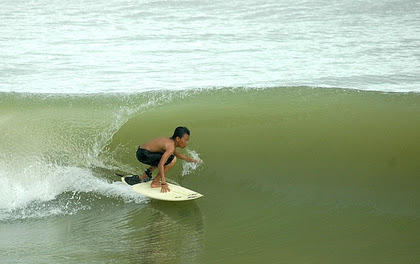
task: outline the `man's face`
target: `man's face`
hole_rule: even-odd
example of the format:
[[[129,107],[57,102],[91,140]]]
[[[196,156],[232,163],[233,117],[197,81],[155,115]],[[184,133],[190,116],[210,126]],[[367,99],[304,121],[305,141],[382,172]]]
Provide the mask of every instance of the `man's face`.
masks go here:
[[[189,139],[189,135],[187,134],[183,134],[185,135],[181,138],[179,138],[178,144],[181,149],[184,149],[188,144]]]

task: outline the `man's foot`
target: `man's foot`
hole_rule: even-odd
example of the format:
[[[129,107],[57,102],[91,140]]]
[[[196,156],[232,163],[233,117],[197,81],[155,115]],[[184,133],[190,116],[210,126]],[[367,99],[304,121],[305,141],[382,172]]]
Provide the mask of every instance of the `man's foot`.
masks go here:
[[[140,178],[141,182],[148,182],[152,180],[152,178],[146,175],[142,175]]]
[[[143,175],[140,176],[141,183],[142,182],[148,182],[152,180],[152,171],[150,169],[146,169]]]
[[[124,181],[128,184],[130,185],[134,185],[142,182],[142,181],[139,176],[140,175],[131,175],[133,176],[128,176],[124,177]]]
[[[138,184],[141,183],[148,182],[153,179],[151,178],[150,178],[146,175],[138,176],[140,175],[131,175],[133,176],[128,176],[124,177],[124,180],[127,184],[132,185]]]
[[[161,186],[160,182],[157,182],[157,183],[154,181],[152,181],[151,186],[151,188],[157,188],[161,187]]]

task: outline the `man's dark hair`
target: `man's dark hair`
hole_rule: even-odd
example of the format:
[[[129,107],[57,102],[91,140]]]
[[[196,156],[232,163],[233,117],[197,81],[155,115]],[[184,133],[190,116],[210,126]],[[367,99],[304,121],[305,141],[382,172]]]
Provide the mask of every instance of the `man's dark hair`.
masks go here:
[[[188,128],[184,127],[177,127],[174,132],[173,136],[170,138],[174,140],[176,139],[176,137],[182,138],[185,134],[190,135],[190,132]]]

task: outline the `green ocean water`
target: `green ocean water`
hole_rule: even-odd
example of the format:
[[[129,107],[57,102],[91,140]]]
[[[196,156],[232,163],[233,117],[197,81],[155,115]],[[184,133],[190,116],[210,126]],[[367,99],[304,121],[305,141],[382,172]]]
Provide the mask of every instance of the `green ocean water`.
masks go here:
[[[135,94],[53,95],[0,93],[0,168],[0,262],[5,263],[237,263],[416,263],[420,258],[420,192],[420,95],[416,93],[386,93],[351,90],[298,87],[280,87],[264,89],[242,88],[169,92],[165,91]],[[145,169],[134,157],[138,145],[154,137],[171,136],[175,126],[187,126],[191,131],[190,144],[185,154],[201,158],[205,162],[197,168],[181,161],[166,175],[171,181],[204,194],[204,198],[184,203],[168,203],[149,200],[134,193],[115,178],[112,173],[139,173]]]

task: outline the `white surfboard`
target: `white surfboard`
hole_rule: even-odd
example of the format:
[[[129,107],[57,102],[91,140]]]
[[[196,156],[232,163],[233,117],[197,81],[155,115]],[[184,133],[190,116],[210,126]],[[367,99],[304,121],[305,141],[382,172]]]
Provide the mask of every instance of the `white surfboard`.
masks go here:
[[[182,201],[193,200],[202,197],[203,195],[199,193],[189,189],[176,185],[168,183],[169,189],[170,187],[170,192],[162,193],[160,188],[151,188],[151,181],[148,182],[131,185],[134,191],[147,197],[159,200],[170,201]],[[126,183],[124,179],[126,176],[120,177],[122,182]],[[127,175],[128,177],[132,175]]]

